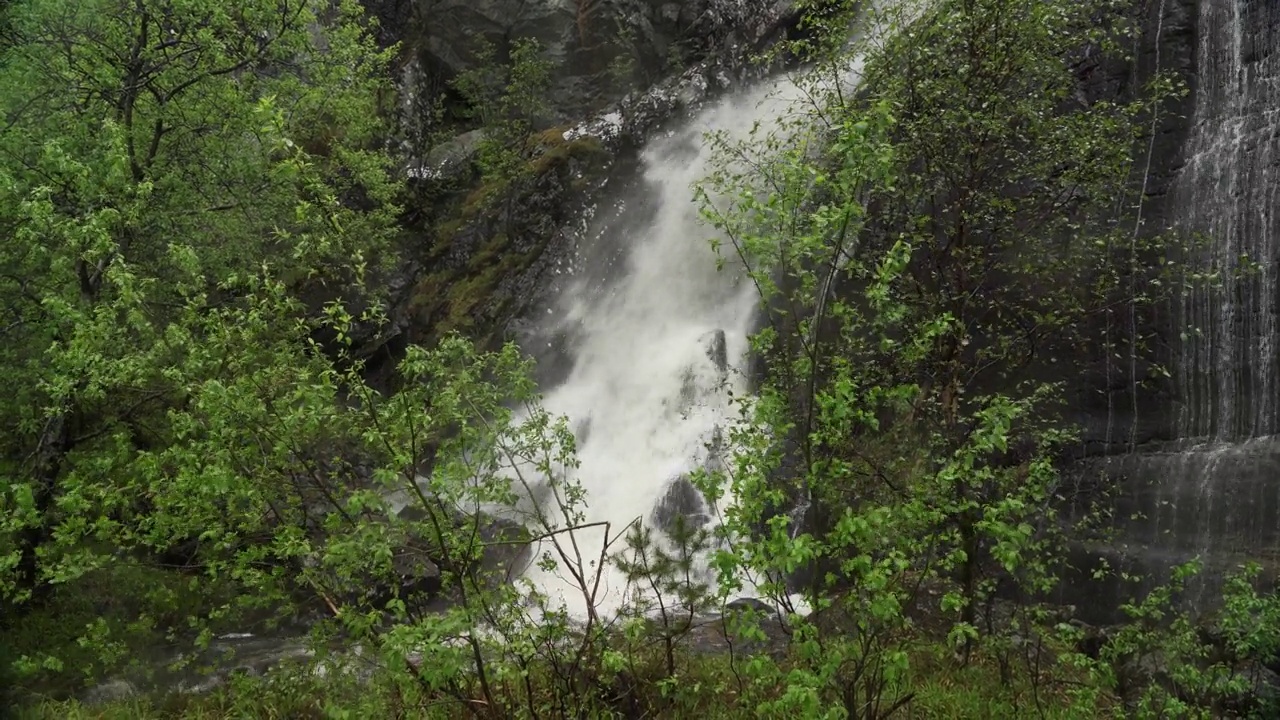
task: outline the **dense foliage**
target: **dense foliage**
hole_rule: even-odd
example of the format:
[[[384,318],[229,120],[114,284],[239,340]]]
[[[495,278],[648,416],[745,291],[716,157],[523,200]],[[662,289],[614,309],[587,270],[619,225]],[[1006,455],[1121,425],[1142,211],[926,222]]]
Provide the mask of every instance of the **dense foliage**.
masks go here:
[[[1133,149],[1177,85],[1158,77],[1130,104],[1088,95],[1079,75],[1078,55],[1121,58],[1133,31],[1122,3],[1103,0],[951,0],[868,11],[855,2],[808,5],[806,40],[781,50],[807,60],[794,113],[745,141],[712,136],[723,161],[697,194],[729,267],[756,283],[768,322],[752,342],[766,369],[724,440],[725,464],[694,479],[719,514],[712,530],[591,524],[566,421],[541,410],[528,363],[513,346],[486,353],[457,335],[403,351],[394,392],[373,388],[353,347],[352,328],[380,321],[374,271],[392,262],[401,191],[383,122],[390,51],[378,52],[354,2],[171,0],[20,0],[1,8],[0,263],[4,445],[0,491],[0,648],[8,677],[32,693],[62,696],[109,676],[145,677],[155,647],[208,647],[219,633],[302,625],[311,641],[297,664],[204,695],[85,708],[72,703],[27,703],[35,716],[234,717],[1175,717],[1264,716],[1276,708],[1259,679],[1280,650],[1280,606],[1249,569],[1228,583],[1223,610],[1208,630],[1178,610],[1177,591],[1194,567],[1128,608],[1133,623],[1107,630],[1086,627],[1053,601],[1071,535],[1055,454],[1072,432],[1060,414],[1062,349],[1088,342],[1137,357],[1143,338],[1111,336],[1121,317],[1157,300],[1144,258],[1172,241],[1134,231]],[[546,73],[533,44],[514,43],[511,64],[457,79],[485,133],[476,158],[483,183],[520,185],[539,155],[534,117]],[[585,612],[575,615],[520,576],[532,562],[567,579]],[[630,577],[634,601],[607,612],[601,580],[611,563]],[[496,194],[472,210],[502,211]]]
[[[299,433],[280,422],[286,413],[337,413],[333,390],[312,384],[333,370],[307,338],[326,319],[317,310],[323,298],[361,291],[367,271],[384,261],[397,210],[378,104],[388,57],[372,46],[355,3],[53,2],[7,3],[0,83],[5,129],[0,138],[0,224],[6,237],[0,253],[0,303],[4,308],[4,484],[0,491],[0,605],[9,624],[101,573],[131,563],[189,565],[197,548],[205,580],[220,581],[253,567],[225,565],[271,528],[261,516],[265,506],[306,463],[318,460],[323,426]],[[17,658],[20,664],[59,665],[53,656]],[[138,627],[156,623],[145,613],[130,619]],[[75,629],[103,635],[120,629]]]

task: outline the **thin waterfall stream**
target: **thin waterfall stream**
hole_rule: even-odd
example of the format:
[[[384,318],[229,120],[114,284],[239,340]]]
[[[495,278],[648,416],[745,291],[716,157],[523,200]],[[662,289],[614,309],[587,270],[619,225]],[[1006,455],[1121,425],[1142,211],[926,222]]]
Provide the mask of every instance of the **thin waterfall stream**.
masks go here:
[[[1188,594],[1193,606],[1211,607],[1221,576],[1247,561],[1261,562],[1270,575],[1280,574],[1280,382],[1280,352],[1276,351],[1280,316],[1280,216],[1274,211],[1280,201],[1280,136],[1274,131],[1280,119],[1280,13],[1273,4],[1227,0],[1197,3],[1189,12],[1172,2],[1160,2],[1155,20],[1156,70],[1180,61],[1176,54],[1162,56],[1163,32],[1196,30],[1186,65],[1192,70],[1189,121],[1169,188],[1144,199],[1151,209],[1163,206],[1163,214],[1143,212],[1142,221],[1160,219],[1146,230],[1193,238],[1180,290],[1165,311],[1163,336],[1156,343],[1173,373],[1167,394],[1143,395],[1161,383],[1139,373],[1132,361],[1140,352],[1131,347],[1128,387],[1108,393],[1107,443],[1120,454],[1085,461],[1085,473],[1112,495],[1115,537],[1098,550],[1115,565],[1162,581],[1173,567],[1199,557],[1206,570]],[[1098,594],[1084,591],[1081,601],[1098,605]],[[1113,415],[1132,405],[1132,417],[1118,421]],[[1159,136],[1154,122],[1148,155]],[[1121,600],[1133,591],[1119,588]]]

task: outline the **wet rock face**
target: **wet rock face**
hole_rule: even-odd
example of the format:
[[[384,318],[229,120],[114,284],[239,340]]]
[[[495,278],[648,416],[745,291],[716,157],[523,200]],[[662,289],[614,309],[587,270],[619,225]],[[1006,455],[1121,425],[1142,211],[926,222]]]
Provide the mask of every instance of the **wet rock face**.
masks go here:
[[[405,340],[430,346],[444,331],[462,330],[486,346],[492,346],[518,327],[507,326],[522,314],[562,267],[580,214],[616,167],[614,157],[597,138],[585,137],[559,141],[530,161],[535,174],[515,189],[503,190],[499,200],[481,204],[473,211],[436,224],[432,255],[407,302]]]
[[[1280,354],[1276,348],[1277,335],[1280,216],[1273,211],[1280,196],[1280,133],[1275,110],[1280,102],[1280,5],[1249,0],[1200,1],[1197,5],[1193,128],[1181,155],[1184,163],[1171,195],[1174,221],[1188,230],[1205,233],[1209,243],[1198,263],[1201,269],[1221,272],[1220,284],[1187,294],[1172,315],[1180,327],[1196,329],[1176,346],[1177,383],[1175,396],[1179,437],[1207,437],[1231,442],[1280,432]]]
[[[681,476],[674,479],[669,485],[663,496],[654,507],[651,515],[654,525],[669,536],[678,536],[681,530],[696,530],[705,527],[710,521],[702,495],[685,476]]]
[[[1174,397],[1174,388],[1158,369],[1170,363],[1169,345],[1179,332],[1170,322],[1167,306],[1155,308],[1126,309],[1096,321],[1086,334],[1095,338],[1108,337],[1114,346],[1129,349],[1133,327],[1142,335],[1154,335],[1136,363],[1130,363],[1125,351],[1119,359],[1100,342],[1088,347],[1063,348],[1061,354],[1074,362],[1069,378],[1077,383],[1072,393],[1073,420],[1082,428],[1083,436],[1077,451],[1087,457],[1128,452],[1132,447],[1172,439],[1175,435],[1167,410]],[[1143,29],[1132,62],[1104,58],[1091,50],[1075,60],[1075,68],[1082,81],[1082,94],[1089,100],[1127,101],[1138,95],[1157,72],[1170,73],[1194,83],[1197,34],[1197,0],[1135,0],[1130,13]],[[1191,130],[1195,103],[1193,95],[1167,102],[1135,147],[1135,186],[1145,192],[1141,210],[1142,232],[1161,232],[1172,225],[1178,208],[1171,195],[1184,164],[1183,152]],[[1055,368],[1061,378],[1064,368]]]
[[[477,50],[486,41],[501,52],[515,38],[536,38],[554,67],[553,114],[560,121],[592,112],[637,86],[645,85],[729,46],[755,44],[771,31],[778,15],[791,1],[769,0],[694,0],[678,3],[655,0],[416,0],[412,3],[423,64],[434,77],[446,80],[477,65]],[[381,12],[392,14],[401,3],[390,1],[374,5],[386,6]]]
[[[1275,212],[1280,189],[1280,4],[1258,0],[1154,0],[1136,5],[1144,15],[1143,47],[1126,81],[1124,72],[1109,71],[1097,89],[1121,93],[1156,70],[1176,73],[1188,84],[1189,94],[1161,114],[1153,142],[1138,160],[1147,192],[1141,215],[1145,232],[1172,231],[1204,238],[1189,262],[1192,272],[1218,274],[1215,283],[1197,283],[1160,308],[1134,318],[1138,327],[1156,335],[1151,358],[1171,368],[1173,377],[1164,383],[1142,383],[1152,375],[1145,367],[1095,360],[1088,365],[1090,397],[1080,403],[1088,454],[1116,457],[1087,461],[1076,472],[1082,485],[1100,484],[1112,494],[1120,537],[1093,554],[1131,572],[1166,576],[1169,569],[1199,555],[1207,569],[1188,594],[1197,610],[1210,608],[1218,596],[1223,572],[1249,560],[1259,560],[1272,572],[1280,547],[1280,490],[1274,480],[1280,469],[1280,336],[1280,213]],[[1121,601],[1138,588],[1101,589],[1084,580],[1076,584],[1083,606],[1107,595]]]
[[[1124,453],[1144,445],[1187,438],[1233,442],[1280,432],[1280,353],[1275,350],[1280,329],[1280,244],[1280,215],[1272,210],[1280,196],[1280,141],[1275,113],[1280,91],[1280,4],[1250,0],[1148,0],[1134,4],[1142,20],[1143,36],[1134,63],[1088,67],[1090,92],[1097,96],[1126,98],[1157,71],[1175,74],[1188,84],[1188,94],[1162,108],[1151,135],[1139,143],[1135,182],[1146,188],[1140,215],[1142,233],[1173,231],[1184,240],[1196,234],[1203,238],[1192,259],[1192,271],[1218,274],[1215,283],[1202,282],[1172,301],[1130,317],[1127,309],[1114,322],[1153,336],[1140,362],[1108,361],[1104,350],[1089,351],[1078,405],[1086,432],[1085,455]],[[1112,337],[1127,349],[1130,330],[1112,330]],[[1158,375],[1157,363],[1174,371],[1171,380]]]

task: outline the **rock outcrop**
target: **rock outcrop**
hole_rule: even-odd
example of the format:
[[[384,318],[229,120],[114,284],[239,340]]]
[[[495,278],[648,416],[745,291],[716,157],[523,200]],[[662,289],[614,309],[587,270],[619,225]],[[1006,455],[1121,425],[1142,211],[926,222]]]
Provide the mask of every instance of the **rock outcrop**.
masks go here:
[[[695,0],[679,3],[662,0],[415,0],[413,10],[421,63],[435,85],[477,65],[480,47],[486,43],[501,52],[514,38],[532,38],[538,41],[555,68],[551,104],[554,117],[561,122],[601,108],[637,86],[643,86],[735,45],[739,53],[764,41],[777,27],[776,19],[790,3],[777,0]]]
[[[383,42],[404,42],[400,81],[405,101],[401,134],[416,195],[406,224],[413,227],[404,266],[382,283],[392,288],[388,326],[356,330],[358,351],[378,373],[406,342],[430,343],[443,332],[460,329],[489,345],[511,335],[512,323],[549,292],[557,274],[563,272],[604,188],[630,175],[637,149],[664,123],[698,107],[704,100],[763,70],[750,61],[753,53],[794,29],[797,19],[792,0],[699,0],[689,3],[663,3],[652,0],[416,0],[367,0],[366,7],[380,19]],[[427,117],[429,100],[448,95],[447,79],[474,66],[481,42],[502,50],[517,38],[537,38],[555,68],[554,87],[550,95],[552,129],[540,135],[539,149],[529,160],[533,176],[515,188],[501,188],[502,202],[491,202],[494,188],[478,185],[472,162],[481,132],[468,131],[444,143],[424,145],[428,132],[417,119]],[[619,71],[627,58],[635,61],[628,72]]]
[[[711,521],[702,495],[687,477],[682,475],[672,480],[651,513],[652,523],[669,537],[676,537],[688,532],[702,529]]]

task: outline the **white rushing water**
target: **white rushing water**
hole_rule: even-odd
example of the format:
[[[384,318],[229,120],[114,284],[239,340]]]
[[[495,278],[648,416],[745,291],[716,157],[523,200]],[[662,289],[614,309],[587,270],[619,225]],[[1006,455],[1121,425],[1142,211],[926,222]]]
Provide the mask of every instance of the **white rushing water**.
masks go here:
[[[1276,345],[1280,329],[1280,273],[1276,273],[1280,249],[1280,217],[1275,210],[1280,194],[1280,146],[1275,129],[1280,121],[1280,54],[1275,29],[1280,13],[1269,3],[1208,2],[1197,5],[1194,104],[1190,133],[1183,151],[1186,162],[1174,187],[1173,226],[1203,232],[1210,242],[1189,272],[1211,275],[1213,282],[1195,281],[1175,309],[1182,336],[1178,346],[1176,391],[1181,406],[1177,435],[1231,442],[1280,433],[1280,354]]]
[[[612,535],[639,518],[650,526],[652,511],[674,481],[708,461],[708,444],[738,413],[728,398],[744,393],[747,342],[760,300],[754,287],[735,266],[717,270],[717,257],[709,242],[713,232],[700,218],[692,187],[710,173],[713,150],[703,133],[714,130],[745,138],[755,124],[777,119],[794,101],[795,90],[786,82],[765,84],[720,100],[678,129],[650,143],[642,157],[644,198],[628,199],[649,204],[653,214],[646,224],[610,238],[607,231],[599,242],[622,243],[621,268],[612,270],[617,279],[602,292],[591,290],[598,278],[581,277],[562,294],[556,323],[575,328],[574,367],[567,379],[547,392],[543,404],[552,414],[568,416],[577,432],[579,469],[576,478],[586,490],[589,522],[609,522]],[[526,575],[545,591],[563,599],[575,615],[587,611],[580,591],[561,569],[550,573],[535,566]],[[616,569],[606,568],[597,605],[602,611],[617,608],[627,597],[626,579]],[[576,539],[585,557],[598,557],[605,537],[602,528],[577,532]],[[626,547],[620,539],[611,550]],[[717,349],[723,332],[723,354]]]
[[[576,477],[586,491],[587,522],[608,522],[611,535],[638,519],[653,528],[653,511],[677,480],[711,461],[707,447],[737,419],[739,408],[730,399],[745,394],[747,349],[760,301],[756,288],[731,261],[720,271],[710,241],[714,231],[700,218],[693,187],[713,172],[714,149],[705,134],[716,131],[740,140],[754,139],[753,127],[767,134],[813,98],[788,78],[765,82],[718,100],[675,130],[650,142],[642,157],[641,196],[623,200],[652,208],[652,215],[639,227],[608,228],[593,241],[618,247],[620,268],[597,263],[563,293],[552,324],[574,335],[573,368],[566,380],[546,390],[544,405],[552,414],[567,416],[575,429],[580,466]],[[580,589],[562,570],[548,572],[535,564],[525,575],[554,598],[562,598],[570,611],[580,617],[588,610]],[[872,5],[893,8],[893,12],[867,12],[862,38],[881,37],[918,13],[924,4],[900,0]],[[605,612],[618,608],[632,592],[619,570],[606,566],[596,607]],[[585,558],[600,557],[604,530],[577,532],[577,544]],[[859,84],[863,63],[857,56],[841,72],[838,81],[846,89]],[[703,514],[715,523],[714,509],[684,509],[686,514]],[[610,551],[626,549],[621,538]]]

